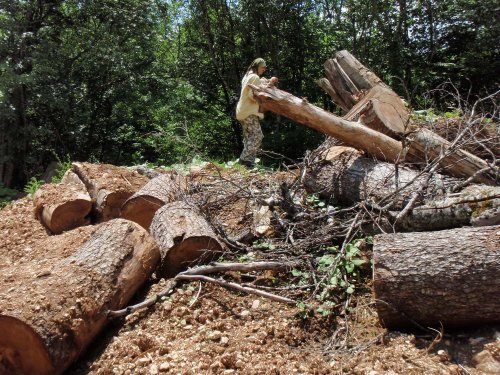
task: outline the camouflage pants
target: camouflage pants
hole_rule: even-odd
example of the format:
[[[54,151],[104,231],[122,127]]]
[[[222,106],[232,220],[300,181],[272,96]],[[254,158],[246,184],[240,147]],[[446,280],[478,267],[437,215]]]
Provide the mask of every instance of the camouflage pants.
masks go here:
[[[263,138],[263,134],[261,128],[258,115],[251,115],[243,120],[241,122],[243,130],[243,140],[244,148],[240,156],[240,160],[251,162],[253,163],[258,152],[261,146]]]

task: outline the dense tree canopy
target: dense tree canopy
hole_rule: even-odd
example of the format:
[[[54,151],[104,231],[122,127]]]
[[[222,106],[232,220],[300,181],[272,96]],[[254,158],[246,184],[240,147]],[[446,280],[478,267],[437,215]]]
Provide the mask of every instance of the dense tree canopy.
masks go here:
[[[0,0],[0,182],[8,186],[22,186],[30,176],[39,175],[51,160],[66,158],[123,164],[150,162],[168,165],[197,155],[220,160],[235,159],[241,147],[241,129],[234,116],[242,75],[251,61],[258,56],[267,59],[271,74],[279,77],[281,88],[331,110],[336,110],[315,83],[323,75],[323,62],[341,48],[349,50],[416,107],[431,105],[423,99],[427,91],[449,81],[470,101],[497,91],[500,68],[500,27],[496,2],[492,0],[320,0],[293,1],[257,0]],[[263,126],[266,136],[263,148],[298,159],[321,140],[321,135],[269,113]],[[435,106],[445,105],[437,95]]]

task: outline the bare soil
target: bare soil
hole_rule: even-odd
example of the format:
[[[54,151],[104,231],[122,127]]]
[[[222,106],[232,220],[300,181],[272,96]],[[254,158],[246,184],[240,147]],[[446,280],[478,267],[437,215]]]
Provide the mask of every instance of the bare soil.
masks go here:
[[[369,282],[355,298],[349,316],[306,316],[296,307],[249,295],[244,295],[212,285],[193,282],[184,284],[152,307],[138,311],[128,316],[110,321],[107,330],[98,337],[81,359],[65,373],[72,375],[95,374],[401,374],[500,374],[500,327],[480,327],[464,331],[388,332],[380,326],[371,296]],[[6,295],[41,275],[40,264],[47,260],[67,257],[90,236],[93,226],[79,228],[52,237],[35,218],[31,198],[23,198],[0,210],[0,314],[9,314],[1,309]],[[236,209],[227,208],[217,212],[218,221],[238,232],[249,225],[244,216],[244,202],[236,200]],[[168,281],[153,276],[132,302],[136,303],[161,291]],[[38,297],[33,299],[34,312],[43,301],[37,301]],[[227,203],[221,195],[221,203]]]

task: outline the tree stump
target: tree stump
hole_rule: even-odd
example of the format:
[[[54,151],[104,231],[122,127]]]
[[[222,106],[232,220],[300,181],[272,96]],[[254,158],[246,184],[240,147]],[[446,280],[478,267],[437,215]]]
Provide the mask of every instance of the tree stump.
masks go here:
[[[94,203],[93,211],[97,222],[104,222],[111,219],[119,217],[121,208],[124,202],[145,185],[150,180],[146,177],[141,175],[136,171],[130,170],[126,168],[105,164],[73,163],[73,170],[84,183]]]
[[[150,225],[157,210],[165,204],[177,200],[182,193],[186,188],[186,182],[185,178],[176,172],[159,175],[151,180],[136,193],[126,200],[121,209],[121,217],[133,221],[137,223],[147,230],[149,230]]]
[[[500,323],[500,225],[475,228],[471,227],[433,232],[385,234],[375,236],[373,254],[374,295],[380,320],[383,326],[392,329],[413,328],[430,326],[439,328],[441,323],[446,327],[469,326],[483,324]]]
[[[83,184],[73,183],[45,184],[35,193],[33,200],[35,216],[52,234],[59,234],[65,231],[73,229],[80,226],[89,224],[90,220],[89,216],[92,206],[91,199]]]
[[[46,375],[61,374],[86,348],[92,340],[105,325],[107,311],[124,307],[136,291],[155,269],[160,257],[157,245],[145,230],[133,222],[117,219],[98,226],[88,241],[69,257],[47,264],[31,264],[19,269],[18,273],[26,275],[14,282],[0,288],[2,299],[0,322],[0,370],[7,374]]]
[[[184,202],[178,201],[179,202],[168,203],[157,211],[150,226],[150,232],[157,242],[159,246],[161,254],[161,261],[160,272],[168,277],[174,276],[191,265],[210,261],[221,254],[223,248],[209,224],[197,210]]]

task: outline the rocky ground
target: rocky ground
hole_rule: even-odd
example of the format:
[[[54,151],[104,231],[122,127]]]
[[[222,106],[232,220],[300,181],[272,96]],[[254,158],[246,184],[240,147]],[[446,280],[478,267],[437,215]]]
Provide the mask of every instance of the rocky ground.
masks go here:
[[[306,314],[299,308],[260,297],[242,294],[213,285],[194,282],[183,284],[153,306],[110,321],[108,327],[91,345],[86,352],[66,373],[71,375],[98,374],[365,374],[489,374],[500,373],[500,327],[479,327],[466,331],[388,332],[380,326],[371,296],[368,277],[352,299],[349,316],[332,314],[326,317],[315,314]],[[57,236],[50,235],[34,217],[32,199],[27,197],[9,204],[0,211],[0,275],[4,290],[9,291],[9,284],[16,285],[19,278],[38,277],[29,273],[29,264],[37,259],[63,258],[76,243],[83,243],[91,231],[91,227],[82,227]],[[154,275],[131,303],[151,297],[165,288],[167,281]],[[272,275],[280,279],[280,285],[285,287],[291,274]],[[21,267],[25,272],[17,274]]]

